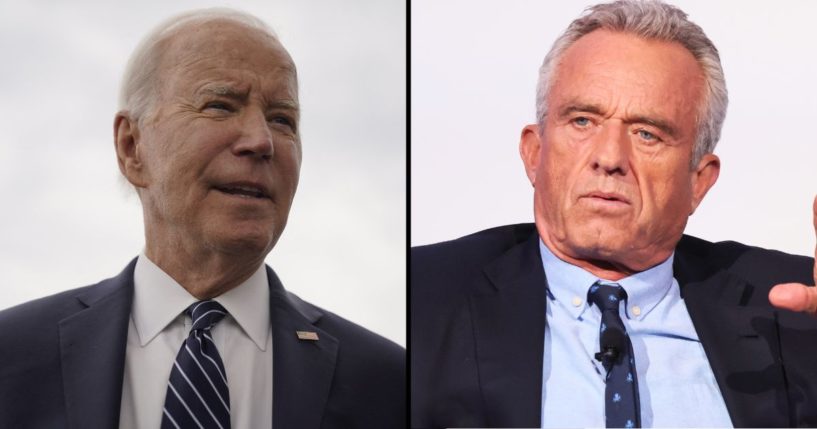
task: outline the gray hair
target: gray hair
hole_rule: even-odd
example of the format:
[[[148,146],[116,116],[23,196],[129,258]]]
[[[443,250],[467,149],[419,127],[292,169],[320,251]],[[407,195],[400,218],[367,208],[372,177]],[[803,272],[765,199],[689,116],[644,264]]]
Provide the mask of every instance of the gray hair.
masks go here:
[[[540,67],[537,89],[537,122],[542,133],[544,129],[545,119],[548,113],[547,98],[550,90],[555,69],[561,57],[570,46],[583,36],[597,29],[628,33],[647,39],[679,43],[691,53],[702,69],[705,79],[703,102],[699,109],[696,121],[698,128],[692,159],[693,165],[697,163],[705,153],[712,153],[719,139],[728,103],[727,89],[718,50],[698,25],[688,20],[686,13],[676,7],[657,0],[618,0],[611,3],[594,5],[586,9],[582,16],[572,22],[567,29],[555,42]]]
[[[257,17],[241,11],[227,8],[208,8],[186,12],[172,17],[161,23],[145,36],[132,54],[126,67],[121,83],[119,99],[119,109],[128,111],[133,118],[140,122],[151,112],[156,100],[158,80],[157,76],[167,41],[186,26],[204,24],[215,21],[228,21],[260,31],[277,40],[277,36],[271,28]]]

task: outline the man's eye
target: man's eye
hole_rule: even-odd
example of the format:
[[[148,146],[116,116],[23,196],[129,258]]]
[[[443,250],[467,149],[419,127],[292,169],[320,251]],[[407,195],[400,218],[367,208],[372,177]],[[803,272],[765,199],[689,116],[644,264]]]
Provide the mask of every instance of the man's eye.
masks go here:
[[[286,126],[294,130],[295,128],[294,122],[290,118],[286,116],[277,115],[269,118],[269,122],[273,124],[278,124]]]
[[[589,125],[590,125],[590,121],[588,118],[584,117],[577,117],[572,120],[573,124],[580,127],[585,127]]]
[[[232,106],[227,103],[218,101],[214,101],[216,102],[209,102],[203,107],[206,109],[211,109],[223,111],[228,112],[232,112],[233,110]]]
[[[641,129],[643,130],[638,130],[638,135],[643,139],[649,141],[653,141],[658,140],[657,136],[653,134],[648,131]]]

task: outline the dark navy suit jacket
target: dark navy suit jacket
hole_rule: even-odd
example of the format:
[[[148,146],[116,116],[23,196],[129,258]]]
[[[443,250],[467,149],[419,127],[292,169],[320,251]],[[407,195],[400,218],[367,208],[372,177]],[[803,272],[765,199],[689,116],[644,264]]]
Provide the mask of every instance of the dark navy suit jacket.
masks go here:
[[[542,362],[546,307],[546,281],[539,252],[537,232],[531,223],[490,229],[449,242],[414,248],[411,254],[411,427],[416,428],[458,427],[539,427],[541,415]],[[817,426],[817,320],[802,314],[776,310],[768,304],[768,290],[775,284],[785,282],[813,283],[813,259],[728,242],[712,243],[684,235],[676,248],[673,270],[691,318],[699,336],[735,427],[784,427]]]
[[[0,312],[0,428],[118,428],[128,325],[133,293],[134,260],[117,276],[94,285],[69,291],[23,304]],[[305,302],[285,291],[275,273],[268,266],[273,352],[273,404],[256,404],[272,407],[274,428],[324,429],[333,428],[398,428],[406,426],[406,378],[405,351],[397,345],[333,314]],[[295,330],[318,332],[319,341],[302,341],[297,338]]]

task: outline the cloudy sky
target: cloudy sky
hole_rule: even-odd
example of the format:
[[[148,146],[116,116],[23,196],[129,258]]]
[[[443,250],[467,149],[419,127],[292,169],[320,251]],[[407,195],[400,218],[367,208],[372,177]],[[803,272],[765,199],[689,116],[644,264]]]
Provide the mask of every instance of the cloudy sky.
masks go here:
[[[117,274],[144,246],[141,209],[137,198],[120,183],[113,147],[112,130],[119,80],[131,50],[151,27],[174,13],[205,6],[227,6],[250,12],[272,25],[298,66],[302,112],[301,130],[304,154],[300,185],[285,234],[267,259],[289,290],[405,346],[406,116],[406,6],[401,0],[215,1],[19,1],[0,0],[0,94],[0,238],[1,308],[74,287],[86,285]]]
[[[416,0],[412,1],[411,208],[411,244],[416,245],[450,239],[493,226],[532,221],[532,194],[517,149],[521,128],[534,121],[534,97],[538,67],[556,37],[592,2],[509,1],[491,2]],[[719,47],[731,101],[717,152],[722,162],[720,178],[689,222],[687,232],[712,241],[731,240],[813,256],[815,244],[811,205],[817,190],[817,134],[812,127],[817,117],[817,58],[815,52],[817,3],[808,1],[728,1],[680,0],[671,2],[685,10]]]

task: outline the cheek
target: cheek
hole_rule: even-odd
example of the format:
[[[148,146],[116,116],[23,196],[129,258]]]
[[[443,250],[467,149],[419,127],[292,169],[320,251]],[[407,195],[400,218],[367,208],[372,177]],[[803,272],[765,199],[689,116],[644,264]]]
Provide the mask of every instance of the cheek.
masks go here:
[[[296,143],[291,146],[287,152],[286,162],[288,171],[290,171],[294,174],[296,182],[297,181],[299,174],[302,161],[302,149],[300,143]]]
[[[574,147],[564,144],[557,145],[547,153],[547,157],[543,165],[544,171],[548,181],[551,183],[551,189],[555,192],[566,197],[570,195],[576,185],[577,186],[584,176],[591,174],[586,162],[581,153]]]
[[[660,177],[646,178],[641,181],[641,190],[643,210],[642,215],[648,222],[658,224],[675,224],[684,220],[688,215],[688,210],[691,203],[692,193],[687,171],[676,171],[674,175],[664,175]]]
[[[276,146],[274,150],[273,161],[274,159],[273,166],[275,173],[288,181],[292,181],[297,183],[300,170],[301,162],[302,158],[300,146],[295,144],[288,144],[286,145]]]
[[[150,168],[158,180],[172,180],[177,177],[185,175],[191,168],[197,158],[203,156],[203,151],[195,145],[191,144],[192,136],[182,136],[177,132],[157,132],[150,136],[150,141],[146,144],[149,155]]]
[[[194,153],[167,153],[160,174],[156,179],[156,183],[160,196],[159,200],[164,206],[166,211],[174,213],[190,221],[195,218],[207,217],[211,212],[209,205],[216,201],[209,198],[209,188],[203,180],[203,170],[208,164],[202,152]]]
[[[539,165],[537,169],[537,175],[542,177],[543,181],[550,183],[558,183],[564,180],[566,165],[570,162],[567,158],[566,153],[558,137],[547,136],[545,140],[549,143],[542,143],[542,151],[540,156]]]
[[[300,152],[293,147],[285,148],[276,148],[272,163],[269,167],[275,194],[275,200],[279,211],[282,209],[287,210],[291,202],[298,187],[301,161]]]
[[[578,167],[577,160],[568,154],[549,145],[545,145],[543,149],[543,156],[537,169],[536,192],[542,212],[554,222],[563,217],[570,208],[572,190],[578,177],[576,171]]]

